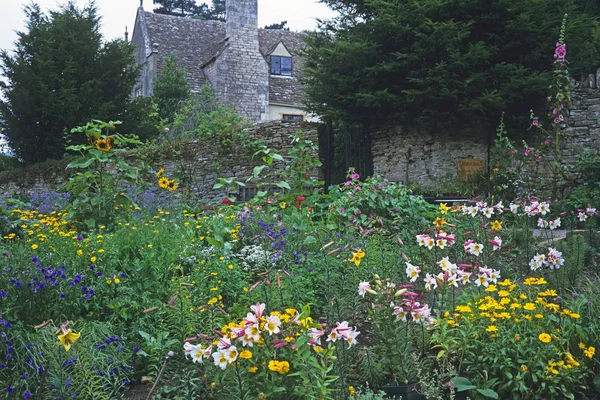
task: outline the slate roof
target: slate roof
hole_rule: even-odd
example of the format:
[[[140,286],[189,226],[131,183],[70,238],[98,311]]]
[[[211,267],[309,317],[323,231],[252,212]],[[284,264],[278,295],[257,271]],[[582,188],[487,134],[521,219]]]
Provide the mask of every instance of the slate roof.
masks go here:
[[[162,57],[173,54],[177,57],[178,62],[186,69],[188,81],[193,90],[197,90],[207,81],[202,68],[222,50],[225,44],[226,30],[224,22],[203,20],[158,14],[141,10],[143,17],[140,21],[145,22],[149,45],[152,49],[156,43],[159,56],[158,69],[162,67]],[[280,30],[267,30],[259,29],[259,46],[261,54],[269,61],[268,56],[277,46],[281,41],[293,56],[293,79],[286,77],[270,77],[269,81],[270,97],[270,102],[274,103],[300,106],[302,98],[302,88],[298,80],[303,64],[301,58],[297,56],[303,48],[303,43],[300,33]]]

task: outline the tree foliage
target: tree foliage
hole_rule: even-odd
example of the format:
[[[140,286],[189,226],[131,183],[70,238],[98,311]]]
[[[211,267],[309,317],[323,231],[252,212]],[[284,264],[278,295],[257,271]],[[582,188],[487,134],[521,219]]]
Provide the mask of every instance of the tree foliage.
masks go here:
[[[95,119],[123,118],[130,105],[130,96],[139,72],[136,66],[132,45],[122,40],[115,40],[103,43],[99,28],[100,20],[93,2],[81,10],[71,1],[56,11],[44,15],[36,3],[25,7],[27,22],[26,31],[18,33],[14,54],[4,50],[0,54],[0,66],[6,79],[0,83],[3,98],[0,102],[0,128],[16,155],[25,162],[41,161],[50,158],[60,158],[65,150],[64,132],[88,120]]]
[[[190,88],[186,76],[186,72],[184,68],[178,66],[177,61],[175,56],[171,55],[163,59],[163,66],[155,83],[153,95],[158,108],[160,117],[170,121],[181,106],[190,96]]]
[[[205,2],[198,5],[195,0],[154,0],[153,3],[161,6],[154,9],[155,13],[204,19],[211,20],[225,21],[225,0],[212,0],[212,6],[210,6]]]
[[[288,26],[287,28],[287,21],[282,21],[279,23],[275,23],[268,25],[267,25],[263,28],[269,30],[269,29],[274,30],[283,30],[288,31],[290,30]]]
[[[509,115],[529,115],[529,108],[543,105],[548,84],[551,80],[554,44],[564,14],[569,13],[566,38],[572,72],[576,75],[594,71],[600,64],[597,42],[597,20],[587,3],[571,0],[322,0],[341,15],[331,20],[320,21],[320,30],[306,35],[307,105],[310,111],[329,118],[339,118],[366,123],[379,122],[387,118],[397,117],[404,121],[432,122],[439,126],[484,124],[491,126],[496,123],[503,110]]]

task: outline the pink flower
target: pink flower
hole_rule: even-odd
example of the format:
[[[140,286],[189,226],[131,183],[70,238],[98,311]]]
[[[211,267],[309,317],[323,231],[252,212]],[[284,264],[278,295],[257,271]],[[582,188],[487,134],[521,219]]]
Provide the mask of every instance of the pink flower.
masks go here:
[[[531,152],[532,151],[531,148],[529,148],[529,147],[525,149],[524,156],[526,156],[527,157]]]
[[[538,119],[534,119],[532,123],[532,125],[537,127],[539,126],[539,122]]]
[[[537,162],[535,163],[540,163],[542,159],[542,158],[541,156],[537,156],[535,161]]]
[[[557,42],[556,47],[554,57],[560,60],[564,59],[566,55],[566,44],[561,45],[558,43]]]
[[[353,174],[352,174],[349,176],[351,180],[352,179],[358,179],[360,178],[359,174],[355,173]]]

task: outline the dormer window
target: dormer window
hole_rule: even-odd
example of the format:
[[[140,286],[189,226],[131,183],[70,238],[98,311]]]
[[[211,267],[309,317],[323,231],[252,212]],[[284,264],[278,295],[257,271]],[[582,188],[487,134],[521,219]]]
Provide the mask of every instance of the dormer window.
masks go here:
[[[274,75],[288,76],[292,76],[292,57],[277,56],[271,55],[271,74]]]

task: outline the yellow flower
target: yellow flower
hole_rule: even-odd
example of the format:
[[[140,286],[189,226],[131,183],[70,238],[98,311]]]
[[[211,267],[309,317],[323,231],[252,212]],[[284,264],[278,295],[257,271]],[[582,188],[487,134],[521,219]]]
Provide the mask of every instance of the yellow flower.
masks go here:
[[[525,365],[521,365],[520,368],[520,369],[522,372],[526,372],[528,369],[529,368]]]
[[[578,319],[580,318],[580,314],[576,313],[570,313],[569,316],[574,319]]]
[[[492,221],[491,225],[491,229],[495,231],[501,230],[502,228],[502,222],[498,220],[494,220],[496,221]]]
[[[248,371],[248,372],[253,373],[257,373],[255,372],[259,369],[258,368],[257,366],[253,366],[249,368]]]
[[[549,334],[545,333],[541,333],[538,337],[541,342],[546,343],[550,343],[551,341],[551,336]]]
[[[586,350],[584,351],[584,355],[589,358],[591,359],[594,356],[595,352],[595,348],[592,346],[591,346]]]
[[[350,397],[351,395],[352,397],[355,393],[355,390],[353,386],[349,386],[348,389]]]
[[[36,244],[32,244],[31,247],[34,251],[35,250],[38,248],[38,245]]]
[[[178,187],[178,183],[173,180],[169,180],[171,181],[168,181],[168,185],[167,186],[169,191],[173,191],[177,189]]]
[[[532,311],[536,309],[536,307],[534,303],[526,303],[524,307],[522,307],[526,310]]]
[[[252,352],[248,350],[243,350],[239,355],[240,358],[245,359],[250,359],[252,356]]]
[[[354,263],[357,267],[360,265],[361,259],[365,256],[365,252],[364,251],[359,249],[355,252],[352,252],[352,258],[347,261],[349,261]]]
[[[444,227],[442,226],[446,224],[446,220],[443,218],[437,217],[433,222],[433,224],[437,226],[439,228]]]
[[[120,280],[117,276],[116,278],[115,276],[114,281],[116,284],[121,282],[120,281]]]
[[[169,188],[168,187],[169,181],[166,177],[161,177],[158,182],[159,187],[165,189]]]
[[[112,285],[112,279],[111,281],[110,279],[105,282],[110,285],[111,283]]]
[[[64,346],[65,350],[65,351],[69,351],[72,345],[77,341],[80,336],[80,333],[75,333],[70,329],[68,329],[65,333],[63,328],[63,333],[57,336],[59,341],[58,344],[60,346]]]
[[[498,330],[497,326],[491,325],[486,329],[486,331],[491,333],[492,332],[497,332]]]
[[[583,350],[584,349],[586,349],[586,345],[582,342],[580,342],[578,346],[579,348]]]
[[[82,249],[78,249],[77,251],[77,255],[83,255],[83,253]]]
[[[287,207],[287,203],[285,201],[281,201],[279,204],[279,207],[283,209],[285,209]]]
[[[163,175],[165,171],[164,168],[161,168],[161,170],[160,168],[156,174],[156,177],[159,178]]]
[[[97,259],[95,256],[94,256],[90,258],[90,261],[93,263],[95,263]]]
[[[446,214],[448,212],[449,208],[446,203],[441,203],[440,206],[440,211],[442,214]]]

